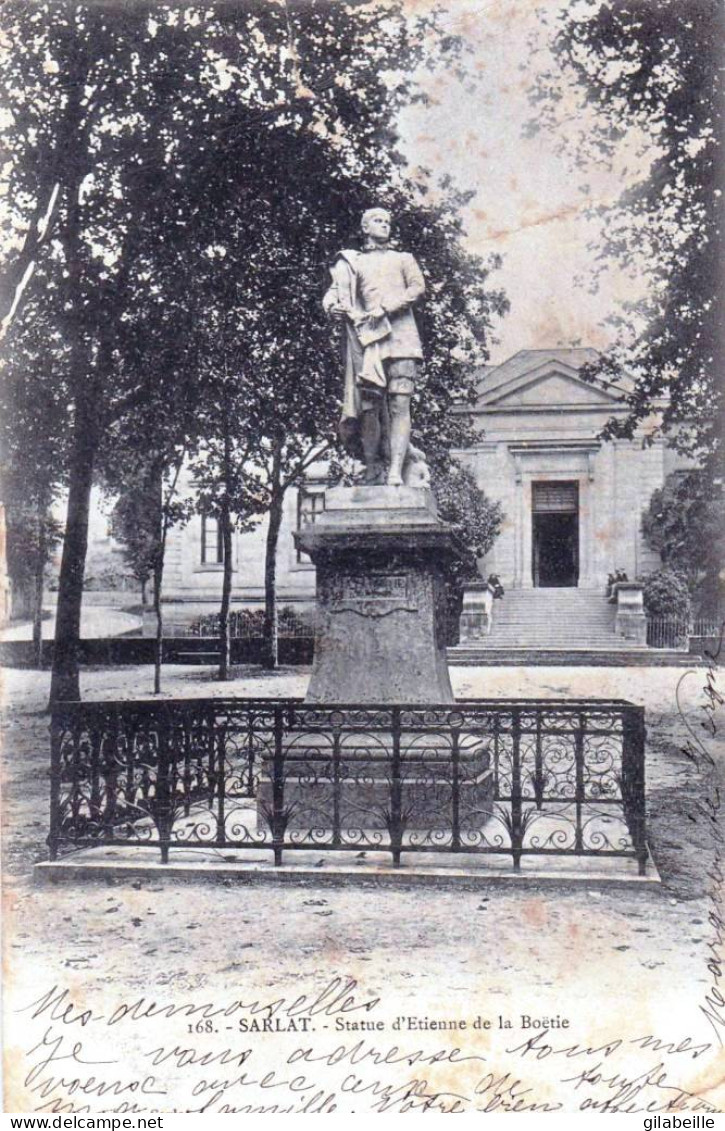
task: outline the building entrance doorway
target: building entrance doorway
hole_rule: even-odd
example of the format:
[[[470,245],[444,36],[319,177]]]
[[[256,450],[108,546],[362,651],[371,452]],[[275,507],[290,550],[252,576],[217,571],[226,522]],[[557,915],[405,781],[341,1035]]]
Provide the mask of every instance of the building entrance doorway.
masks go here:
[[[579,569],[579,503],[577,482],[533,482],[532,487],[532,512],[533,582],[535,587],[574,587],[578,585]]]

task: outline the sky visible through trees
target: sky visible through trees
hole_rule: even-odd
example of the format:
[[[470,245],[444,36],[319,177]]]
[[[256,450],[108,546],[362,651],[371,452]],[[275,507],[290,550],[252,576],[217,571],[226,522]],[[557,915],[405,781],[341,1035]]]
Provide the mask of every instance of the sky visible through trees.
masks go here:
[[[432,103],[403,110],[398,118],[404,152],[412,164],[451,174],[463,189],[476,189],[476,196],[463,211],[466,247],[479,254],[501,253],[504,260],[496,281],[512,299],[511,311],[497,325],[491,360],[500,361],[518,349],[577,342],[601,348],[609,344],[614,332],[604,323],[616,303],[643,296],[645,278],[633,279],[613,264],[595,292],[591,286],[597,265],[596,245],[602,229],[602,220],[589,214],[589,207],[614,203],[622,189],[637,182],[655,154],[648,131],[636,126],[620,142],[614,165],[577,174],[560,153],[560,139],[542,132],[526,138],[526,125],[535,115],[528,96],[538,73],[550,63],[553,21],[569,0],[541,0],[535,5],[521,4],[519,0],[457,0],[447,6],[446,29],[465,38],[476,77],[476,91],[445,66],[421,76]],[[232,81],[222,64],[215,75],[222,95]],[[475,113],[460,114],[461,105],[475,108]]]
[[[289,471],[332,428],[324,413],[337,379],[316,297],[330,253],[350,238],[362,208],[381,202],[400,217],[400,238],[428,270],[429,295],[421,316],[429,384],[416,421],[423,445],[438,462],[465,438],[448,411],[452,397],[468,397],[473,366],[524,348],[611,344],[619,330],[606,320],[629,302],[628,328],[641,367],[654,361],[659,379],[640,386],[640,407],[667,387],[688,333],[669,329],[686,306],[659,301],[673,271],[683,295],[689,276],[671,232],[657,177],[667,173],[679,231],[696,231],[699,167],[705,175],[711,143],[686,98],[697,78],[707,99],[707,58],[713,32],[705,17],[714,0],[566,4],[558,0],[523,6],[512,0],[455,0],[442,15],[432,4],[328,5],[316,0],[260,0],[211,7],[58,3],[8,4],[3,46],[11,208],[2,216],[9,271],[1,316],[7,341],[68,400],[68,424],[59,447],[64,465],[43,489],[51,498],[68,483],[71,499],[60,594],[76,592],[62,638],[77,636],[90,485],[110,451],[129,435],[144,437],[161,468],[199,444],[200,360],[209,357],[214,335],[204,272],[230,283],[213,301],[232,311],[239,366],[260,396],[261,437],[274,449],[278,432],[263,410],[270,401],[285,403]],[[707,408],[707,357],[690,342],[674,416]],[[24,409],[14,416],[14,444],[32,439],[34,413]],[[611,222],[623,192],[631,216],[618,231]],[[711,279],[700,273],[694,301],[704,311]],[[646,328],[665,310],[670,320],[658,337]],[[637,102],[639,73],[651,78],[644,103]],[[650,222],[646,240],[635,240],[639,220]],[[313,387],[295,378],[315,371],[321,378]],[[690,176],[694,187],[681,193],[677,178]],[[693,446],[710,443],[702,426]]]

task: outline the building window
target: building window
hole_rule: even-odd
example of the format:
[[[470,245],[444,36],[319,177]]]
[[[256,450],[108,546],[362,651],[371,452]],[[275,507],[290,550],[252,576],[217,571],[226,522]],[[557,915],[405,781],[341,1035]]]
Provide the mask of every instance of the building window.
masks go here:
[[[222,564],[224,559],[222,532],[216,517],[202,514],[201,521],[201,564]]]
[[[317,489],[311,489],[307,487],[300,487],[298,491],[297,506],[297,521],[298,529],[313,525],[317,517],[324,509],[324,486]],[[297,560],[299,564],[309,563],[311,559],[304,551],[297,549]]]

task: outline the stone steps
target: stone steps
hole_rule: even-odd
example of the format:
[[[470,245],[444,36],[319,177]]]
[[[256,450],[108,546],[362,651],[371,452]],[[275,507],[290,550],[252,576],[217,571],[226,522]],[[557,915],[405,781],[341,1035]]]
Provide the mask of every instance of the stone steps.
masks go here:
[[[615,634],[615,607],[600,590],[558,589],[533,589],[529,590],[509,590],[502,599],[494,601],[490,634],[482,639],[467,641],[447,651],[450,665],[499,665],[503,664],[582,665],[603,666],[610,665],[697,666],[698,659],[675,649],[655,649],[623,639]]]
[[[449,648],[447,653],[448,664],[453,667],[462,666],[604,666],[664,667],[669,666],[688,668],[704,667],[706,663],[701,657],[673,650],[651,649],[643,646],[620,649],[615,644],[605,648],[595,649],[519,647],[483,648],[464,646]]]
[[[609,647],[617,645],[627,649],[645,647],[619,638],[612,634],[591,634],[583,633],[578,635],[574,638],[564,639],[558,636],[554,637],[551,633],[532,633],[523,631],[519,634],[502,634],[483,642],[482,647],[523,647],[540,646],[554,648],[586,648]]]
[[[530,648],[599,650],[613,647],[626,652],[638,647],[616,637],[614,632],[615,610],[600,590],[556,589],[509,590],[502,599],[494,602],[491,632],[487,638],[475,642],[475,647],[489,649],[526,647]]]
[[[472,663],[485,656],[487,662],[510,663],[589,663],[622,662],[648,652],[645,647],[615,636],[615,609],[600,590],[558,589],[533,589],[529,590],[509,590],[503,598],[493,603],[491,634],[480,640],[465,641],[450,653],[451,663]]]

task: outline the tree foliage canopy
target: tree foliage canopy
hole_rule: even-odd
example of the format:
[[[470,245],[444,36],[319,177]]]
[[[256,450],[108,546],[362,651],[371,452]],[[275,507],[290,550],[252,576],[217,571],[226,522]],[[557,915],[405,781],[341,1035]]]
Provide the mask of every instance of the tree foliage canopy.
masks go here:
[[[414,76],[420,67],[465,67],[461,42],[443,33],[437,13],[418,15],[401,0],[337,3],[321,0],[252,0],[181,5],[166,3],[101,4],[76,0],[9,0],[4,9],[5,44],[0,64],[7,105],[10,195],[13,202],[7,221],[9,302],[3,327],[10,347],[28,355],[41,321],[52,347],[45,372],[57,395],[68,444],[54,472],[69,482],[70,504],[60,581],[56,669],[70,669],[78,633],[90,485],[94,472],[118,477],[140,449],[147,460],[166,468],[218,438],[217,404],[207,412],[204,398],[218,394],[219,326],[223,320],[227,372],[246,392],[238,440],[254,439],[256,467],[274,467],[283,485],[294,482],[316,450],[334,441],[341,389],[339,362],[320,308],[327,263],[357,232],[360,213],[373,203],[387,205],[397,217],[401,242],[424,264],[430,296],[422,315],[428,375],[416,426],[423,445],[443,451],[466,440],[465,420],[448,412],[452,401],[474,396],[470,368],[484,361],[491,318],[506,307],[504,298],[487,284],[490,264],[466,255],[461,247],[460,198],[449,183],[440,183],[434,199],[425,180],[408,177],[396,142],[395,119],[401,106],[426,99]]]
[[[457,585],[478,578],[477,560],[488,553],[500,531],[504,516],[501,504],[490,500],[479,487],[472,473],[454,460],[445,471],[434,471],[432,483],[441,519],[453,527],[458,537],[462,552],[453,567],[452,579]]]
[[[686,578],[695,600],[703,613],[718,614],[725,587],[719,575],[725,560],[725,528],[721,501],[712,491],[708,476],[703,471],[692,471],[686,474],[669,476],[663,487],[654,492],[649,505],[642,518],[642,528],[648,544],[660,553],[664,567]]]
[[[643,596],[645,611],[651,617],[672,617],[688,619],[691,607],[689,590],[685,578],[677,572],[667,567],[644,576],[643,581]]]
[[[594,161],[610,162],[623,141],[638,136],[644,140],[636,154],[644,174],[605,215],[602,255],[647,278],[648,296],[644,301],[624,308],[618,321],[619,343],[589,375],[615,375],[623,365],[637,375],[627,420],[609,423],[608,434],[630,436],[663,397],[663,428],[678,449],[712,461],[721,456],[724,419],[721,270],[723,257],[722,222],[723,69],[721,48],[725,39],[725,8],[720,0],[599,0],[585,5],[568,5],[559,15],[553,38],[555,65],[539,81],[536,97],[541,107],[537,125],[557,130],[577,163],[584,168]]]
[[[1,60],[9,113],[10,195],[8,274],[18,282],[10,333],[12,349],[42,314],[71,353],[65,421],[72,421],[77,399],[91,390],[105,444],[145,422],[156,434],[184,400],[193,423],[200,390],[191,388],[214,329],[208,301],[226,267],[223,297],[236,310],[237,366],[252,372],[260,403],[282,403],[290,437],[330,428],[339,378],[319,304],[327,262],[356,236],[360,213],[374,201],[390,206],[399,219],[400,241],[418,256],[428,272],[430,298],[422,315],[428,354],[428,390],[418,427],[425,434],[446,429],[449,399],[468,395],[466,367],[483,359],[491,317],[505,308],[505,299],[486,285],[489,265],[465,255],[460,244],[459,197],[449,185],[435,203],[426,203],[427,185],[406,178],[393,127],[398,107],[424,98],[412,75],[419,66],[463,66],[461,42],[438,31],[436,16],[410,16],[398,0],[340,5],[315,0],[178,6],[168,4],[98,5],[67,0],[31,5],[11,0],[3,10],[8,47]],[[56,384],[61,376],[57,353],[47,368]]]

